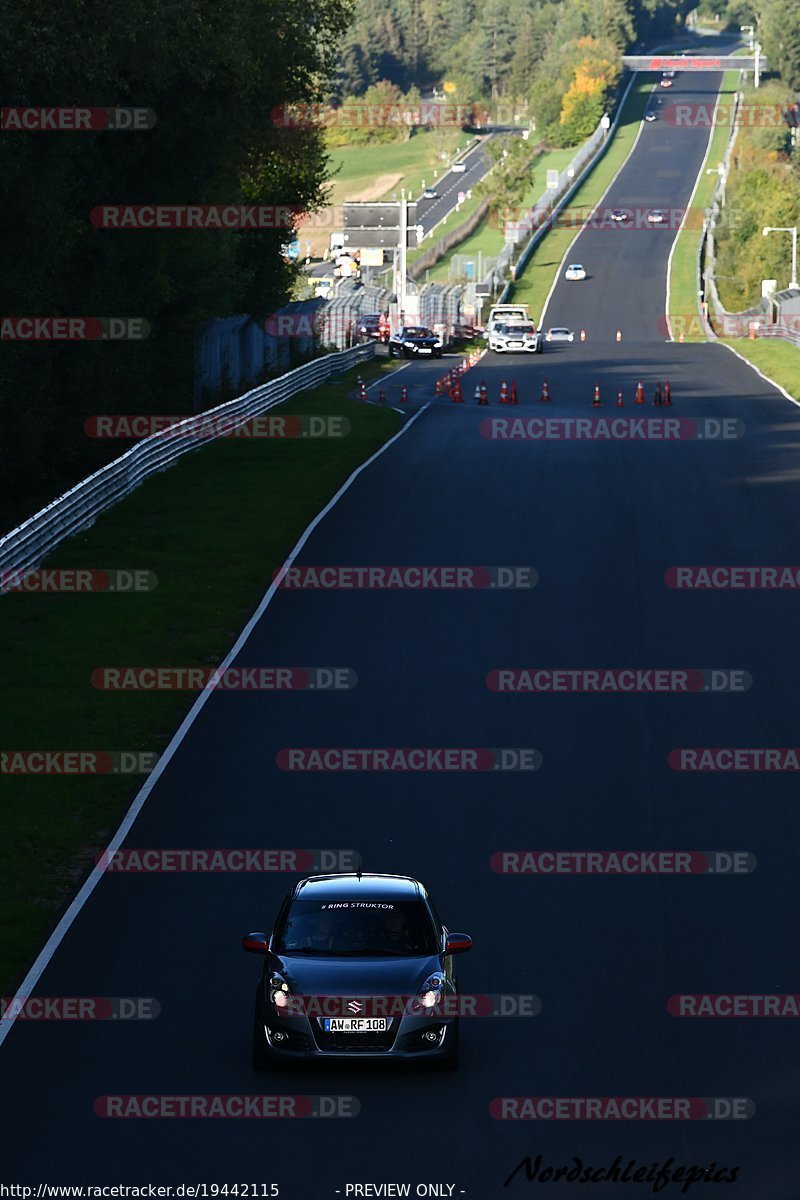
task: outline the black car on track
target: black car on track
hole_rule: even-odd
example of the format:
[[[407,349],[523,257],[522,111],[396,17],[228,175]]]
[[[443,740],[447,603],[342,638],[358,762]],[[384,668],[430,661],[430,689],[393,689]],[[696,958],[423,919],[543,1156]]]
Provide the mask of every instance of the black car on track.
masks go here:
[[[297,883],[284,901],[271,934],[251,933],[242,940],[243,949],[265,956],[256,996],[253,1035],[253,1067],[260,1071],[288,1061],[335,1059],[428,1060],[450,1070],[458,1066],[457,985],[451,958],[473,946],[470,936],[447,931],[423,885],[409,876],[356,873],[312,876]]]
[[[426,327],[416,326],[405,326],[400,329],[398,333],[391,337],[388,344],[390,357],[407,357],[426,356],[438,358],[442,357],[444,343],[433,331]]]

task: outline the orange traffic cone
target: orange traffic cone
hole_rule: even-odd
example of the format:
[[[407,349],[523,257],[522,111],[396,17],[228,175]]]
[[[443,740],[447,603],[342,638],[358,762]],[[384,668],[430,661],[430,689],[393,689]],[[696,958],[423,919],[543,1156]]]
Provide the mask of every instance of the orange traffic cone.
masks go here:
[[[621,389],[618,392],[617,399],[616,403],[618,407],[623,407],[624,405],[623,393]]]
[[[643,384],[640,379],[637,384],[634,401],[635,404],[643,404],[645,400]]]
[[[435,394],[442,394],[443,389],[442,382],[441,378],[437,378],[435,385]]]
[[[654,397],[652,402],[654,406],[662,406],[662,395],[661,386],[658,381],[655,386]]]
[[[366,386],[360,375],[357,380],[359,391],[359,398],[362,400],[366,400],[367,397]]]
[[[663,391],[663,403],[667,406],[671,406],[671,390],[670,385],[668,380],[665,380]]]
[[[518,400],[516,384],[514,380],[512,380],[510,389],[509,400],[509,404],[514,405],[518,405]]]
[[[500,393],[499,402],[504,404],[508,403],[508,390],[506,380],[502,380],[501,389]]]
[[[544,377],[542,382],[541,401],[545,402],[549,402],[551,398],[550,396],[548,383],[546,377]]]
[[[593,397],[592,406],[595,407],[601,406],[601,402],[599,384],[595,384]]]
[[[463,403],[462,389],[460,379],[457,379],[450,393],[452,402]]]
[[[479,398],[478,404],[483,405],[489,405],[488,397],[487,388],[485,383],[480,383]]]
[[[622,338],[621,330],[618,329],[616,332],[616,340],[617,342],[621,342]]]
[[[408,390],[405,385],[401,387],[401,393],[400,400],[404,403],[408,402]]]
[[[586,331],[583,329],[581,329],[580,334],[580,339],[582,342],[586,340]]]
[[[477,404],[481,402],[480,398],[481,396],[481,388],[479,384],[476,384],[474,394],[474,398]]]

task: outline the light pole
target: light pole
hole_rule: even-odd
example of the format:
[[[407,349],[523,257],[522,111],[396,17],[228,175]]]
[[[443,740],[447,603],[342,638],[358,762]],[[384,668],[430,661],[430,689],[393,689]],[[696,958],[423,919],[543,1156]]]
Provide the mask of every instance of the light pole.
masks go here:
[[[763,236],[767,236],[770,232],[789,232],[792,236],[792,272],[790,288],[794,289],[798,289],[797,264],[798,227],[764,227],[763,232]]]

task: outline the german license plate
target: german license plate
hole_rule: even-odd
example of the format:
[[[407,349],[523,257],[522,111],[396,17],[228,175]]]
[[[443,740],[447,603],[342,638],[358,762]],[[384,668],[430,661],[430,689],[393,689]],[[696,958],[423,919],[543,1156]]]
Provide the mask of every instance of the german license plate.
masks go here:
[[[386,1032],[388,1028],[388,1020],[384,1017],[369,1017],[365,1018],[323,1018],[323,1028],[325,1032],[334,1033],[349,1033]]]

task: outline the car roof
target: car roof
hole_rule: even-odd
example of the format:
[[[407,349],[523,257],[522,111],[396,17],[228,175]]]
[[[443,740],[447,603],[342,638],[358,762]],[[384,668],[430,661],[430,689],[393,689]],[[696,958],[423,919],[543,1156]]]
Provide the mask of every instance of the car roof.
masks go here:
[[[294,889],[293,899],[353,899],[367,896],[371,898],[388,897],[411,900],[427,897],[426,889],[414,877],[358,872],[311,876],[299,882]]]

